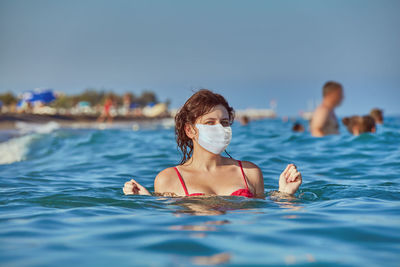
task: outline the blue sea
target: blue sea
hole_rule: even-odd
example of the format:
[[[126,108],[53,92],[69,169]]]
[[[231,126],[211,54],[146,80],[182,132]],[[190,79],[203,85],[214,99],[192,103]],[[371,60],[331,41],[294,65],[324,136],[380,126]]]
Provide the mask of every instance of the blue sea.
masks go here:
[[[279,199],[270,195],[265,199],[250,199],[239,197],[179,198],[149,196],[125,196],[121,190],[125,182],[132,178],[153,191],[153,181],[158,172],[179,162],[180,156],[176,146],[172,120],[143,123],[72,127],[66,128],[54,123],[43,125],[20,124],[17,130],[2,130],[0,136],[0,266],[190,266],[201,265],[246,266],[400,266],[400,117],[386,118],[384,126],[379,126],[376,134],[366,134],[355,137],[348,134],[342,125],[340,135],[314,139],[307,133],[291,133],[292,122],[283,122],[279,119],[253,121],[247,126],[233,124],[233,139],[227,151],[235,158],[254,162],[263,170],[266,193],[277,190],[279,175],[288,163],[295,163],[304,176],[301,189],[294,199]]]

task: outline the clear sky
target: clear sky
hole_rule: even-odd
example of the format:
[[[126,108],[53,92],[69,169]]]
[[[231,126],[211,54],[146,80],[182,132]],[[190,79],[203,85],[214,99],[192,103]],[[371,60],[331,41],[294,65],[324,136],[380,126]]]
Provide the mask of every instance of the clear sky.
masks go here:
[[[365,114],[374,106],[383,108],[387,114],[400,114],[400,0],[390,0],[286,1],[224,0],[180,1],[89,0],[43,1],[0,0],[0,92],[11,91],[16,93],[38,87],[51,88],[69,93],[77,93],[88,87],[111,90],[121,93],[128,91],[139,93],[145,89],[154,90],[161,100],[171,99],[173,107],[180,107],[195,88],[208,88],[223,94],[235,108],[267,108],[271,99],[278,100],[278,111],[280,115],[294,115],[307,108],[307,102],[313,99],[320,102],[322,84],[328,80],[336,80],[344,84],[346,100],[338,110],[339,115]]]

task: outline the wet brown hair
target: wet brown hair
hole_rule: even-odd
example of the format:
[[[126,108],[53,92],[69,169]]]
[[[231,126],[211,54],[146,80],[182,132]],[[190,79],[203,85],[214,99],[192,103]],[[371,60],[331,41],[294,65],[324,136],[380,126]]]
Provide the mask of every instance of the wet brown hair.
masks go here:
[[[178,148],[182,153],[182,158],[180,162],[181,165],[185,163],[192,155],[193,151],[193,141],[186,135],[185,128],[186,124],[194,125],[197,119],[202,116],[210,112],[215,106],[220,105],[224,106],[228,112],[230,124],[232,124],[234,120],[234,109],[230,106],[226,100],[222,95],[214,93],[212,91],[205,89],[201,89],[192,95],[179,110],[175,117],[175,130],[176,140]]]
[[[350,133],[354,134],[353,129],[356,125],[358,128],[360,133],[372,132],[375,127],[375,123],[374,119],[371,116],[367,115],[365,116],[358,116],[346,117],[342,119],[343,124],[345,125]]]
[[[323,97],[324,97],[330,93],[337,90],[342,90],[342,85],[340,83],[333,81],[329,81],[325,83],[323,87]]]
[[[375,122],[382,122],[383,120],[383,111],[381,109],[375,108],[371,110],[370,115],[370,116],[374,118]]]

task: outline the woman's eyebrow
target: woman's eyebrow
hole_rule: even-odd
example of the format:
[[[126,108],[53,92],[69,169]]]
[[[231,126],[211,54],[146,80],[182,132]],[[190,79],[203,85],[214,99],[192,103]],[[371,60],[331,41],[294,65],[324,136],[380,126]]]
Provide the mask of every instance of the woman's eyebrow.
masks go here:
[[[218,118],[210,117],[208,118],[203,119],[205,120],[218,120]],[[229,118],[222,118],[219,120],[229,120]]]

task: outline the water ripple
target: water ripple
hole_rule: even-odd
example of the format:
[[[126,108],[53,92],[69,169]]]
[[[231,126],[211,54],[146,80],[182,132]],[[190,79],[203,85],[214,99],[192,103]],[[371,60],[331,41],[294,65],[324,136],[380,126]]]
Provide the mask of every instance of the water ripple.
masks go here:
[[[296,199],[247,199],[235,197],[189,198],[171,198],[147,196],[123,196],[122,189],[123,183],[133,177],[152,190],[154,178],[161,169],[178,164],[181,155],[177,150],[173,131],[153,124],[142,127],[140,131],[131,131],[131,127],[104,129],[64,129],[54,126],[48,131],[28,134],[3,141],[0,146],[0,265],[5,266],[29,266],[80,265],[106,266],[110,265],[129,266],[142,264],[158,266],[210,264],[275,266],[291,264],[329,266],[396,266],[400,261],[400,146],[400,119],[390,117],[377,133],[354,137],[346,133],[321,139],[312,138],[306,133],[290,133],[291,124],[278,120],[254,121],[247,127],[233,125],[233,141],[228,149],[231,155],[242,160],[250,160],[259,165],[264,175],[266,192],[276,190],[280,173],[288,163],[295,163],[302,172],[304,181]]]

